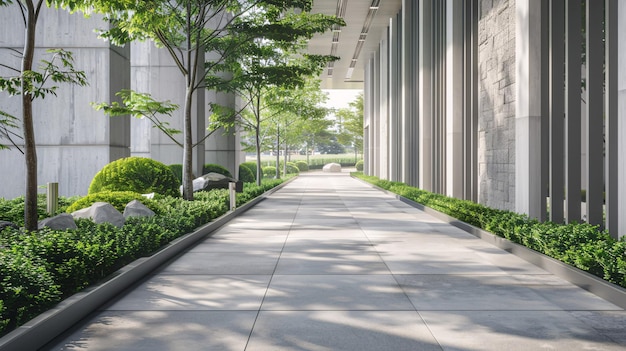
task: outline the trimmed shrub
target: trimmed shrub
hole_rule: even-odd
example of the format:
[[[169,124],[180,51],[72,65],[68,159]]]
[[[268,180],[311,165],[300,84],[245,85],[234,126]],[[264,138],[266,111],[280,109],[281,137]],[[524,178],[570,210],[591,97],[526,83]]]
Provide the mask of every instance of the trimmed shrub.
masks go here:
[[[305,172],[309,170],[309,167],[307,162],[303,161],[296,161],[295,163],[298,168],[300,172]]]
[[[23,253],[9,250],[0,250],[0,298],[0,336],[31,319],[56,303],[61,300],[61,293],[58,286],[55,282],[53,275],[43,266],[39,259],[27,256]]]
[[[364,162],[363,160],[359,160],[355,165],[356,169],[356,171],[362,172],[364,167]]]
[[[130,191],[142,194],[151,193],[155,193],[172,196],[180,196],[180,183],[171,169],[167,166],[157,161],[151,159],[138,157],[128,157],[111,162],[96,174],[90,185],[88,193],[91,194],[103,191]]]
[[[242,164],[239,167],[239,176],[238,180],[239,180],[245,183],[253,183],[256,181],[256,177],[252,171],[247,167]]]
[[[266,166],[262,168],[262,169],[264,177],[276,178],[276,167],[274,166]]]
[[[4,335],[57,303],[63,298],[71,295],[85,287],[101,280],[125,265],[142,256],[150,255],[167,243],[226,213],[229,208],[228,189],[211,190],[195,193],[195,201],[186,201],[178,197],[159,197],[146,203],[157,203],[157,208],[164,209],[152,217],[129,217],[122,229],[106,223],[98,224],[86,219],[77,219],[77,230],[57,231],[47,228],[32,232],[25,232],[19,229],[7,228],[0,232],[0,336]],[[243,193],[238,194],[237,203],[241,205],[284,181],[280,180],[264,180],[261,186],[251,183],[245,183]],[[118,194],[108,194],[113,197]]]
[[[255,178],[255,182],[256,181],[257,171],[256,167],[256,162],[244,162],[240,164],[240,168],[242,166],[247,168],[251,171]]]
[[[296,163],[291,162],[287,162],[287,166],[286,168],[287,174],[299,174],[299,170],[300,171]],[[281,171],[283,169],[281,164]]]
[[[103,191],[97,193],[88,195],[79,199],[66,208],[66,212],[70,213],[90,206],[97,202],[105,202],[110,204],[118,210],[123,213],[126,205],[133,200],[138,200],[157,214],[162,214],[164,211],[159,204],[155,201],[147,198],[138,193],[127,191]]]
[[[12,222],[22,227],[24,223],[24,197],[22,196],[9,200],[0,197],[0,220]],[[46,194],[38,194],[37,201],[37,206],[38,220],[42,220],[50,216],[47,212]],[[58,207],[57,212],[52,215],[60,214],[64,212],[66,207],[79,197],[59,197],[58,202]]]
[[[181,184],[182,184],[182,174],[183,166],[180,164],[170,164],[172,165],[168,165],[168,166],[173,172]]]
[[[205,164],[203,167],[203,175],[212,172],[221,174],[231,178],[233,178],[232,174],[224,167],[220,165],[216,164]]]

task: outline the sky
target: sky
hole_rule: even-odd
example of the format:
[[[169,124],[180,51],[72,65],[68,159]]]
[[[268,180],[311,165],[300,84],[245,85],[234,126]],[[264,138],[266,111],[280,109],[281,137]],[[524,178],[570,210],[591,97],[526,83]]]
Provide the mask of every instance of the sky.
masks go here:
[[[339,89],[333,89],[329,90],[322,90],[328,94],[329,98],[325,106],[333,108],[349,108],[349,103],[355,101],[356,97],[363,90]]]

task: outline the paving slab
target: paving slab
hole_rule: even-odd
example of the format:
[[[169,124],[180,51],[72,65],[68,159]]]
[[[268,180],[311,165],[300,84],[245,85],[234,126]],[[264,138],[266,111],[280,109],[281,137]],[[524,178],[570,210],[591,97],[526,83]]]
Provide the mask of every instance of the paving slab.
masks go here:
[[[343,173],[310,173],[302,175],[170,262],[94,313],[87,319],[46,346],[45,350],[235,350],[249,351],[280,350],[543,350],[626,350],[626,311],[621,308],[522,259]]]

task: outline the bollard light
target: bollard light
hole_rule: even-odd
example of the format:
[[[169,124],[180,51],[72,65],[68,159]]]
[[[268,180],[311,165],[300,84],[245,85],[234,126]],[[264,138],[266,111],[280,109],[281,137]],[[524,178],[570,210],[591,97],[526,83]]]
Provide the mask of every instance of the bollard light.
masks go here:
[[[52,215],[57,212],[58,206],[58,183],[56,182],[50,182],[48,183],[47,184],[47,210],[48,214]]]

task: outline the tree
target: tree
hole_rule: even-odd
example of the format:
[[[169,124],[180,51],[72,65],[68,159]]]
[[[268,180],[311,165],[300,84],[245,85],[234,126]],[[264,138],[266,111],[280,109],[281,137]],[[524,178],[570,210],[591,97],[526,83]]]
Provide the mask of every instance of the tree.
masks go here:
[[[362,93],[357,96],[355,100],[349,104],[350,108],[339,109],[336,113],[340,121],[340,132],[338,136],[339,142],[346,146],[350,144],[354,147],[355,157],[355,162],[358,156],[358,150],[362,150],[363,144],[363,95]]]
[[[24,147],[21,151],[25,155],[26,177],[25,206],[24,212],[25,228],[32,231],[37,230],[38,225],[37,204],[37,158],[33,110],[33,99],[38,98],[43,98],[48,94],[55,94],[56,86],[48,83],[68,83],[82,85],[87,85],[85,74],[74,69],[72,53],[62,50],[49,50],[52,57],[49,61],[43,60],[39,71],[33,70],[33,65],[35,50],[36,27],[44,1],[21,0],[17,1],[9,0],[0,0],[0,6],[8,6],[17,9],[23,20],[25,32],[24,47],[22,51],[12,48],[3,48],[11,51],[21,59],[21,64],[19,68],[4,64],[0,66],[15,74],[8,77],[0,77],[0,91],[5,91],[12,95],[21,95],[22,128]],[[5,127],[17,127],[14,123],[15,117],[2,111],[4,131],[2,135],[12,141],[11,136],[15,133],[10,131]],[[59,5],[62,1],[54,1],[48,0],[47,5]],[[14,146],[18,146],[12,142]]]
[[[225,63],[225,71],[232,72],[233,76],[231,80],[221,85],[222,90],[237,93],[244,102],[243,110],[235,111],[226,107],[213,105],[213,121],[220,125],[231,127],[236,125],[254,134],[257,163],[257,183],[260,184],[262,178],[261,161],[261,146],[264,134],[262,125],[279,114],[281,101],[265,98],[270,90],[275,88],[292,89],[303,86],[308,78],[318,74],[328,62],[338,58],[328,55],[306,55],[301,53],[306,43],[314,34],[324,32],[334,26],[344,24],[343,20],[337,17],[303,12],[260,11],[255,14],[259,16],[250,22],[264,22],[270,24],[265,32],[257,32],[258,36],[255,40],[246,42],[247,45],[238,45],[239,53],[230,57]]]
[[[297,145],[302,146],[305,141],[303,132],[306,130],[309,123],[314,123],[315,120],[323,119],[328,115],[329,109],[322,106],[329,96],[321,91],[321,84],[320,80],[311,78],[306,80],[303,86],[291,89],[287,89],[279,87],[270,90],[267,95],[267,99],[274,101],[273,106],[279,109],[274,125],[281,128],[275,128],[277,137],[282,138],[284,154],[283,173],[286,173],[288,153],[290,145]],[[278,167],[279,162],[277,160],[277,174],[279,174]],[[279,140],[277,139],[275,144],[279,144]]]
[[[241,47],[252,41],[269,36],[290,38],[293,34],[284,30],[287,23],[277,21],[287,10],[296,9],[305,12],[311,9],[313,0],[176,0],[124,1],[94,0],[96,1],[80,1],[84,7],[105,14],[111,28],[101,31],[101,36],[119,44],[127,43],[133,40],[151,40],[167,50],[185,80],[185,99],[182,113],[183,125],[183,198],[193,200],[192,173],[193,140],[192,107],[195,94],[204,89],[214,90],[224,82],[220,74],[225,72],[224,60],[241,54]],[[299,29],[292,25],[288,28],[299,34]],[[75,4],[76,0],[65,0]]]

